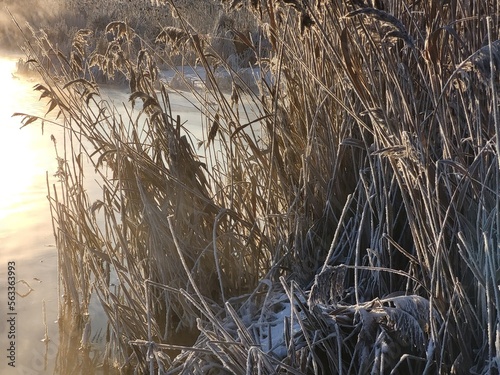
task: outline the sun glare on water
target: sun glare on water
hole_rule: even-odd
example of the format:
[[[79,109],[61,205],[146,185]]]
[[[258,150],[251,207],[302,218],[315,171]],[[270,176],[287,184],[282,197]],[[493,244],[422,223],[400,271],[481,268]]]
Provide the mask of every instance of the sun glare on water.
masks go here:
[[[0,191],[0,224],[5,224],[11,214],[23,209],[24,204],[33,187],[37,179],[43,171],[40,171],[40,164],[43,158],[39,154],[39,145],[42,140],[40,126],[32,123],[32,128],[21,129],[21,117],[12,117],[13,112],[24,112],[32,114],[36,108],[29,108],[29,101],[35,102],[30,89],[33,84],[21,82],[12,75],[15,69],[15,60],[0,58],[0,162],[1,168]]]

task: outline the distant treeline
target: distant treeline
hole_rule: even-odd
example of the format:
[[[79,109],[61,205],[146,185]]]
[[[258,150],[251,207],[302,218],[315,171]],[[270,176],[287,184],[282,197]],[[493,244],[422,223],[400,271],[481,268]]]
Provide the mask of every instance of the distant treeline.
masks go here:
[[[22,2],[11,0],[2,0],[0,4],[3,5],[0,11],[0,49],[16,51],[25,42],[13,19],[25,30],[27,22],[36,30],[43,29],[53,43],[58,43],[58,47],[62,50],[70,46],[71,41],[77,30],[85,28],[91,30],[97,35],[101,34],[110,22],[118,20],[126,21],[137,33],[148,40],[153,40],[164,26],[172,26],[181,27],[177,12],[181,12],[182,17],[200,32],[208,33],[212,31],[222,9],[220,2],[208,0],[184,0],[178,3],[177,11],[172,11],[171,6],[166,2],[153,2],[146,0],[123,1],[119,0],[86,0],[78,1],[50,0],[46,1],[38,0],[26,0]]]
[[[25,0],[21,2],[14,0],[2,0],[0,3],[1,7],[0,14],[0,48],[6,50],[19,50],[19,45],[23,43],[23,39],[21,34],[14,22],[13,17],[17,22],[22,28],[28,22],[33,25],[42,26],[47,26],[52,23],[60,16],[61,4],[62,2],[58,0],[41,1],[37,0]]]

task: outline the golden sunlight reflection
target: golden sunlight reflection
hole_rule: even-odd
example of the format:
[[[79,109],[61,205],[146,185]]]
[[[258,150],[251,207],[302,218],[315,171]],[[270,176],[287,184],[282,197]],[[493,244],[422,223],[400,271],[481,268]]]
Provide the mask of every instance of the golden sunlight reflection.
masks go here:
[[[27,95],[37,95],[31,92],[29,83],[22,84],[11,74],[15,69],[15,61],[0,59],[0,161],[2,177],[0,185],[0,221],[24,207],[21,203],[26,199],[27,192],[33,189],[33,184],[42,185],[43,181],[39,177],[44,174],[43,168],[47,167],[54,158],[44,154],[40,154],[40,142],[47,142],[47,136],[42,137],[40,124],[31,124],[27,128],[20,130],[21,124],[21,117],[12,118],[12,114],[17,111],[24,111],[30,113],[39,113],[43,106],[41,102],[39,108],[25,108]],[[45,187],[37,185],[34,189],[38,190]]]
[[[0,158],[2,161],[2,169],[3,181],[0,185],[0,195],[2,198],[0,201],[0,219],[5,218],[11,211],[16,209],[23,198],[23,193],[31,185],[34,174],[34,164],[35,156],[29,144],[30,140],[16,128],[4,125],[0,132],[1,136],[0,141]]]
[[[16,66],[15,59],[0,59],[0,161],[2,177],[0,184],[0,219],[3,226],[7,224],[6,218],[19,211],[27,208],[31,197],[29,195],[34,191],[46,190],[44,178],[47,167],[54,164],[54,155],[39,150],[50,148],[50,138],[46,133],[42,138],[40,123],[29,124],[26,128],[21,129],[21,117],[12,117],[13,112],[25,112],[38,115],[43,114],[44,103],[38,101],[37,94],[32,89],[33,83],[21,81],[13,75]]]
[[[17,78],[12,75],[16,68],[16,59],[12,57],[0,56],[0,248],[0,280],[6,280],[7,262],[16,263],[16,277],[24,283],[18,283],[19,292],[24,294],[23,298],[18,297],[16,305],[23,323],[18,325],[17,356],[19,367],[19,373],[30,373],[45,374],[52,373],[49,369],[55,367],[52,362],[45,365],[40,360],[46,351],[46,343],[42,342],[47,329],[51,340],[48,344],[53,345],[57,339],[57,326],[54,322],[57,318],[57,254],[54,244],[46,183],[46,170],[51,178],[56,165],[55,154],[50,138],[53,128],[47,127],[47,132],[42,135],[40,123],[33,123],[20,130],[22,117],[12,117],[13,112],[23,112],[27,114],[42,116],[46,109],[43,101],[38,102],[39,94],[32,89],[36,82],[25,78]],[[0,296],[7,296],[5,282],[0,287]],[[4,326],[0,325],[0,337],[7,337]],[[0,359],[0,374],[6,373],[3,366],[5,362]],[[41,307],[46,301],[46,321]]]

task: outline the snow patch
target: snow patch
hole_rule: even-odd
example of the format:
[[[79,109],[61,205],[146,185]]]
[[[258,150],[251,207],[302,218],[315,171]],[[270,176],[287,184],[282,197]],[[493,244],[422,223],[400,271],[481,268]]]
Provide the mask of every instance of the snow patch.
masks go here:
[[[252,334],[255,341],[262,351],[275,357],[280,360],[287,357],[289,340],[301,333],[301,326],[298,319],[302,320],[306,317],[302,311],[297,314],[292,311],[292,305],[286,293],[282,292],[274,292],[265,299],[263,306],[259,309],[252,308],[248,308],[244,311],[240,310],[241,320],[247,327],[248,331]],[[295,303],[294,310],[299,312],[299,307]],[[289,338],[284,334],[289,331]],[[305,303],[305,300],[301,302]]]

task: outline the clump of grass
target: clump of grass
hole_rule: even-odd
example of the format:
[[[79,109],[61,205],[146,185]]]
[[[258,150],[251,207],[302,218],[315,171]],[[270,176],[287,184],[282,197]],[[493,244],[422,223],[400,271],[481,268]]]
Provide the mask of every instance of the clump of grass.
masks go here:
[[[110,321],[108,361],[124,366],[171,373],[389,373],[486,373],[498,371],[498,267],[499,203],[497,34],[496,8],[489,2],[463,7],[453,0],[440,7],[434,2],[417,2],[410,8],[399,2],[375,2],[372,8],[355,1],[330,4],[249,2],[270,46],[270,56],[261,57],[256,41],[249,40],[261,75],[258,94],[238,81],[235,69],[217,49],[205,49],[200,36],[179,18],[178,38],[164,38],[169,43],[183,42],[206,70],[206,90],[193,92],[205,117],[206,138],[199,140],[204,155],[198,156],[194,141],[170,107],[168,85],[157,80],[156,56],[145,43],[136,62],[125,53],[133,35],[124,35],[123,43],[109,42],[115,56],[96,65],[107,72],[120,69],[130,82],[130,106],[126,116],[118,116],[97,87],[84,50],[77,68],[59,53],[56,74],[39,66],[45,85],[38,88],[61,113],[69,138],[81,141],[67,148],[61,167],[61,184],[51,196],[64,289],[77,315],[86,312],[91,293],[97,293]],[[87,155],[102,178],[102,198],[90,203],[84,191],[82,155]],[[214,60],[234,78],[230,98],[216,81]],[[164,355],[170,350],[183,350],[175,359]],[[282,323],[281,339],[271,338]],[[183,343],[179,336],[192,338]]]

